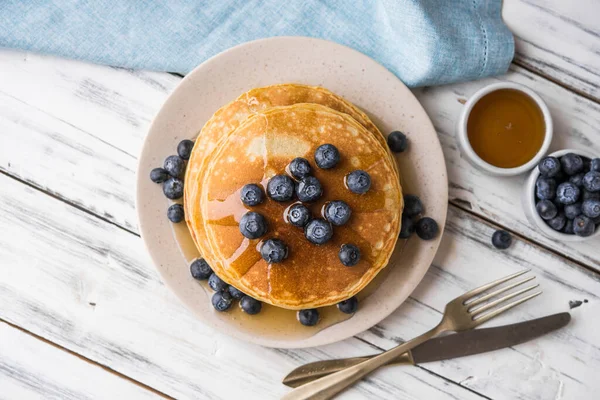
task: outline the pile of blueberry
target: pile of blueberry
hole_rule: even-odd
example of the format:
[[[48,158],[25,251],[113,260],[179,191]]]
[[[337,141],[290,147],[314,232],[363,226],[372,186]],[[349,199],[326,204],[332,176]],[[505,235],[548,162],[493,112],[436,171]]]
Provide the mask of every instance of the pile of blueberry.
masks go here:
[[[559,158],[549,157],[542,159],[538,166],[540,175],[536,182],[535,195],[537,212],[547,225],[556,231],[568,234],[573,234],[584,237],[592,235],[600,221],[600,158],[590,159],[573,153],[569,153]]]
[[[190,266],[190,270],[192,277],[198,280],[208,280],[208,284],[215,292],[211,299],[213,307],[218,311],[222,312],[228,310],[232,305],[235,300],[239,301],[240,308],[246,313],[250,315],[258,314],[262,308],[261,302],[245,294],[239,290],[225,282],[216,275],[208,264],[202,257],[193,261]]]
[[[163,183],[163,192],[168,199],[175,200],[180,199],[183,195],[183,190],[184,184],[182,179],[185,171],[186,161],[190,158],[194,142],[190,140],[183,140],[178,144],[177,149],[178,155],[172,155],[167,157],[164,162],[163,168],[154,168],[150,173],[150,178],[154,183]],[[182,204],[172,204],[167,211],[167,216],[170,221],[174,223],[178,223],[184,220],[184,210]]]
[[[289,175],[285,174],[275,175],[268,181],[265,194],[261,186],[253,183],[245,185],[241,190],[240,195],[241,201],[247,206],[251,207],[256,206],[264,202],[267,196],[274,201],[283,202],[297,201],[286,209],[284,216],[285,221],[304,230],[304,235],[309,242],[317,245],[321,245],[329,241],[333,235],[333,227],[346,224],[350,219],[352,212],[348,204],[341,200],[334,200],[327,203],[324,209],[324,218],[314,218],[306,204],[317,201],[323,195],[323,187],[317,178],[312,175],[312,167],[307,159],[298,157],[292,160],[287,168]],[[248,239],[259,239],[268,233],[268,225],[266,219],[259,212],[250,211],[242,216],[239,225],[240,232]],[[288,257],[288,247],[282,240],[275,238],[268,238],[261,243],[260,252],[263,259],[269,263],[280,263]],[[340,162],[340,153],[334,145],[325,144],[318,147],[315,152],[314,158],[316,166],[322,169],[332,169]],[[367,172],[360,170],[356,170],[349,173],[345,178],[345,185],[352,192],[358,194],[365,194],[371,187],[371,178]],[[354,244],[348,243],[341,246],[338,254],[341,264],[350,267],[356,265],[360,259],[360,249]]]
[[[435,220],[429,217],[423,217],[419,218],[423,211],[423,205],[419,197],[410,194],[408,195],[404,195],[404,207],[401,224],[401,229],[399,237],[402,239],[408,239],[415,231],[422,240],[431,240],[435,238],[439,232],[439,228]]]
[[[314,218],[306,204],[317,201],[323,194],[323,188],[320,182],[312,173],[312,167],[307,159],[298,157],[292,160],[286,169],[289,174],[275,175],[268,181],[265,194],[260,186],[253,183],[245,185],[240,192],[241,201],[248,207],[256,206],[266,201],[266,196],[277,202],[289,202],[297,200],[284,211],[284,220],[288,223],[304,230],[305,238],[311,243],[318,245],[326,244],[332,237],[334,226],[342,226],[350,220],[352,211],[348,204],[341,200],[330,201],[325,205],[322,218]],[[259,239],[268,233],[268,225],[266,219],[259,212],[249,211],[240,219],[239,228],[243,236],[250,239]],[[280,263],[288,257],[288,247],[283,240],[275,238],[268,238],[261,243],[260,252],[263,259],[269,263]],[[333,144],[324,144],[317,148],[314,155],[316,167],[327,170],[336,167],[340,161],[340,153]],[[362,170],[355,170],[346,175],[344,185],[352,192],[359,195],[368,192],[371,186],[371,179],[368,173]],[[351,242],[341,245],[338,255],[340,261],[344,266],[351,267],[358,263],[361,256],[360,249]],[[311,327],[319,322],[319,313],[317,309],[299,310],[297,316],[301,324]],[[355,313],[359,305],[356,296],[338,303],[338,310],[350,314]]]

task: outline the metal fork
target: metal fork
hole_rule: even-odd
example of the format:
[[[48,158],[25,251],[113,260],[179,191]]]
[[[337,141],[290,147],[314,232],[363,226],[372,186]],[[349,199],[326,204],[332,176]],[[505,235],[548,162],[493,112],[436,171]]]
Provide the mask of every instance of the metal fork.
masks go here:
[[[486,294],[483,293],[530,271],[524,270],[474,289],[454,299],[447,304],[442,319],[438,325],[429,331],[409,341],[360,363],[323,377],[301,386],[284,395],[282,399],[286,400],[315,399],[329,399],[346,388],[378,368],[389,363],[407,351],[444,332],[451,331],[457,332],[474,328],[506,311],[535,297],[543,292],[538,291],[509,303],[507,301],[534,289],[540,285],[532,285],[494,300],[487,302],[497,296],[532,280],[536,276],[526,278]]]

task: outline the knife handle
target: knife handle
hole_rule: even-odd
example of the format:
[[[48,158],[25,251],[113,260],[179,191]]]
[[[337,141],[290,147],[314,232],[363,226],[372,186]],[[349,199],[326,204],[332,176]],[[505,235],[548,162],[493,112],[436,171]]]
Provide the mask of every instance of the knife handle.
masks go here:
[[[373,356],[368,356],[364,357],[358,357],[342,359],[319,361],[303,365],[293,370],[283,379],[282,383],[290,387],[295,388],[312,381],[355,365],[367,360]],[[409,350],[393,360],[389,364],[401,364],[414,365],[414,361]]]

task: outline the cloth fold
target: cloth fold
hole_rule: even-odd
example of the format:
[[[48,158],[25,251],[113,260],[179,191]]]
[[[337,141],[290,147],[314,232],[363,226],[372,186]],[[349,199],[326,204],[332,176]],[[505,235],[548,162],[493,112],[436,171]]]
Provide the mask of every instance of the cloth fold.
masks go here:
[[[475,79],[505,73],[514,55],[514,39],[501,17],[501,0],[271,0],[224,0],[212,1],[170,0],[121,1],[107,0],[3,0],[0,4],[0,47],[12,48],[51,54],[121,67],[186,73],[208,58],[235,45],[260,38],[276,36],[307,36],[327,39],[349,46],[370,56],[385,66],[411,87],[441,84]]]

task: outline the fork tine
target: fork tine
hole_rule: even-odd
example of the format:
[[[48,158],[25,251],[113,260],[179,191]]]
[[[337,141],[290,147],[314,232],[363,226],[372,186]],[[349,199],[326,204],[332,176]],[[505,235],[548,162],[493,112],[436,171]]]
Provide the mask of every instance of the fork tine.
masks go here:
[[[535,279],[535,275],[531,277],[527,278],[510,285],[497,290],[491,293],[485,295],[478,298],[472,301],[465,304],[471,307],[475,306],[484,302],[498,295],[514,288],[525,283]]]
[[[487,290],[503,283],[509,280],[522,275],[530,271],[531,270],[527,269],[497,280],[472,290],[458,297],[465,302],[469,299]]]
[[[475,309],[474,311],[468,310],[474,316],[479,315],[484,312],[491,309],[496,306],[522,294],[534,289],[540,285],[536,284],[537,285],[532,285],[516,292],[507,295],[499,299],[495,300]]]
[[[535,297],[541,294],[542,292],[541,290],[528,296],[515,301],[509,304],[499,308],[480,317],[476,319],[473,317],[475,323],[475,327],[495,317],[504,312]]]

